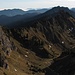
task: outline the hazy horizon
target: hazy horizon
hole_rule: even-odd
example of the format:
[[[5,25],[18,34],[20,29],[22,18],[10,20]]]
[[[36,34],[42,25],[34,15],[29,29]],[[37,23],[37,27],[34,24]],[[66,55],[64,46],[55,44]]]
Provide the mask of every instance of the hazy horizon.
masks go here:
[[[10,8],[4,9],[0,9],[0,11],[7,10],[19,9],[24,10],[22,11],[34,10],[46,9],[50,9],[54,7],[50,7],[48,8],[28,8],[25,10],[21,8]],[[62,7],[66,7],[64,6],[59,6]],[[72,8],[67,7],[70,9]],[[56,7],[58,6],[53,6]],[[75,8],[75,7],[71,7],[74,8]]]
[[[62,6],[71,8],[75,7],[75,1],[73,0],[37,0],[39,1],[35,0],[13,0],[9,1],[11,0],[8,0],[4,1],[6,0],[1,0],[0,3],[1,3],[0,6],[0,10],[9,9],[15,9],[13,8],[25,10],[31,9],[35,9],[46,8],[51,8],[57,6]]]

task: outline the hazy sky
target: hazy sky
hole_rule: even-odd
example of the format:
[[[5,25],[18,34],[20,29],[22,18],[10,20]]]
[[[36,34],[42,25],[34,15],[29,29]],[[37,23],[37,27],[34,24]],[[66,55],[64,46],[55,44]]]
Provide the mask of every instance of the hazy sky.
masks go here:
[[[9,9],[18,8],[26,10],[26,9],[33,8],[48,8],[56,6],[59,6],[57,5],[62,6],[69,7],[70,8],[75,7],[75,0],[0,0],[0,10],[5,9]]]

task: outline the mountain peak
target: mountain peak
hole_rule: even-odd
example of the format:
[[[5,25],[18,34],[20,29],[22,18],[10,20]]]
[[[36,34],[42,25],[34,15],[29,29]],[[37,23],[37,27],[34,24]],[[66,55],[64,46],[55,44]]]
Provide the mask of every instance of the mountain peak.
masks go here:
[[[56,6],[58,7],[53,7],[51,10],[47,11],[47,12],[52,14],[63,10],[64,11],[70,11],[68,7],[64,7]]]
[[[46,12],[46,13],[43,14],[46,16],[52,16],[52,17],[57,15],[57,12],[59,15],[59,12],[65,12],[69,14],[74,17],[75,17],[75,13],[72,11],[67,7],[63,7],[57,6],[58,7],[54,7]]]

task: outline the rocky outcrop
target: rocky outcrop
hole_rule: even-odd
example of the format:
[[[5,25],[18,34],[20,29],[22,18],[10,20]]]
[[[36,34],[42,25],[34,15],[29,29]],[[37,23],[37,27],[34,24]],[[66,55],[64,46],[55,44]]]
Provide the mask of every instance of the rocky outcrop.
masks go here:
[[[0,26],[0,66],[5,68],[5,69],[9,68],[7,57],[10,57],[12,51],[16,49],[16,47],[13,42],[11,42],[9,38],[6,34],[3,29],[4,28]]]

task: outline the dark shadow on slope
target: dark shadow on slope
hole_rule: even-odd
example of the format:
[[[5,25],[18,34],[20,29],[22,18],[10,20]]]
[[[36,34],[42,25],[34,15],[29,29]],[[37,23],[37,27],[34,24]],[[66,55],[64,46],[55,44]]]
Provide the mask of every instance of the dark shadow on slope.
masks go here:
[[[41,42],[34,36],[35,37],[31,37],[33,38],[29,40],[27,36],[25,37],[23,37],[19,34],[13,31],[12,30],[12,34],[15,36],[13,36],[16,40],[20,42],[22,47],[26,48],[34,52],[35,52],[36,55],[42,58],[49,58],[49,52],[47,51],[43,48],[43,44],[44,44],[42,40]]]
[[[54,60],[54,63],[52,65],[45,69],[46,71],[45,75],[51,75],[49,74],[54,75],[74,75],[75,73],[75,54],[73,53],[69,54],[65,54],[63,57],[63,55],[60,57]]]

